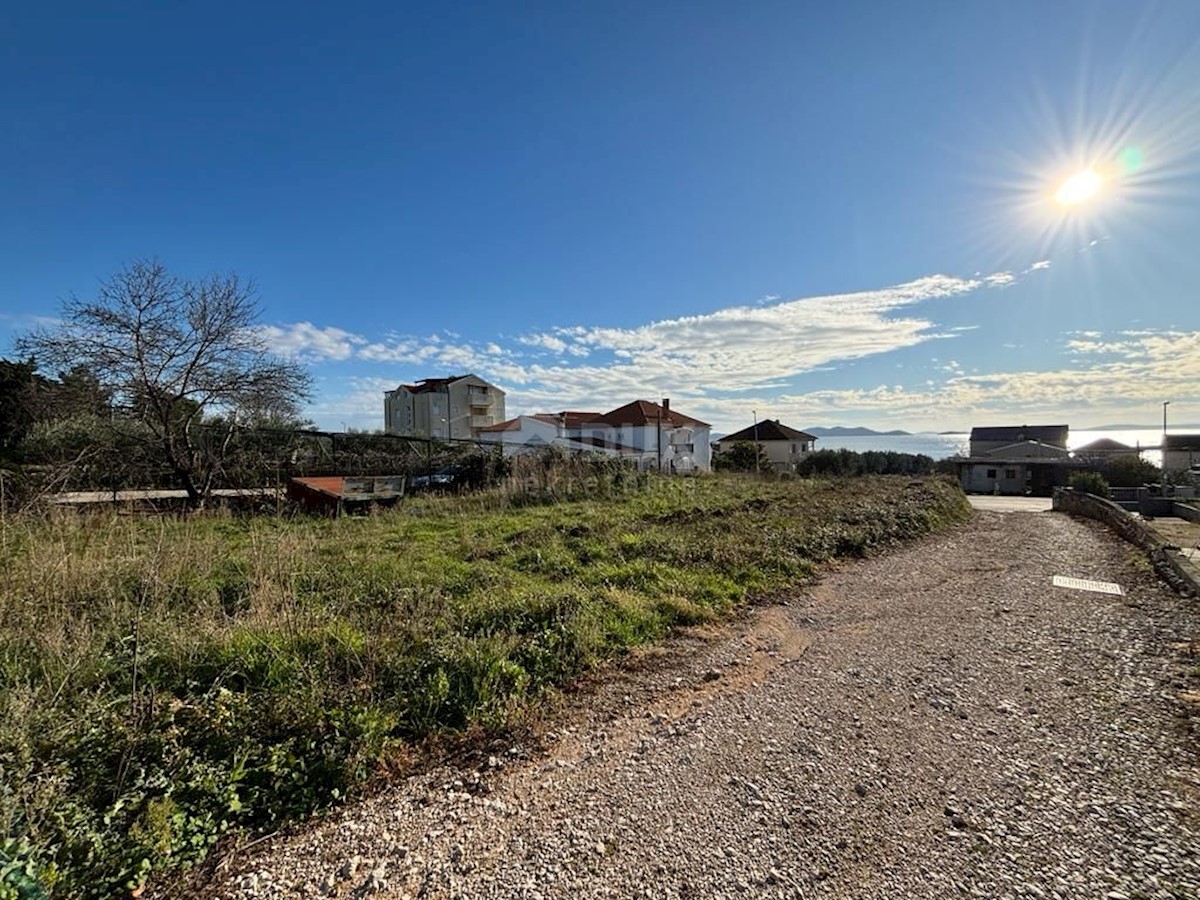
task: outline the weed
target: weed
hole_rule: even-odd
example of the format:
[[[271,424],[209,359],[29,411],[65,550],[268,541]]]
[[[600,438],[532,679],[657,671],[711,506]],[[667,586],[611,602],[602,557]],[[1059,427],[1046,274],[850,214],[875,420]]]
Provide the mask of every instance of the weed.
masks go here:
[[[339,802],[369,781],[411,742],[434,732],[501,725],[519,710],[614,656],[685,625],[715,620],[753,594],[808,580],[822,560],[866,553],[965,517],[965,498],[948,481],[875,478],[771,482],[735,477],[651,481],[623,490],[617,472],[587,498],[539,505],[503,493],[420,498],[401,510],[355,519],[208,518],[149,520],[114,515],[8,518],[0,557],[6,576],[0,590],[0,897],[28,881],[65,896],[105,897],[140,886],[156,871],[193,865],[227,832],[269,829]],[[546,496],[576,496],[574,487],[559,483],[545,485]]]

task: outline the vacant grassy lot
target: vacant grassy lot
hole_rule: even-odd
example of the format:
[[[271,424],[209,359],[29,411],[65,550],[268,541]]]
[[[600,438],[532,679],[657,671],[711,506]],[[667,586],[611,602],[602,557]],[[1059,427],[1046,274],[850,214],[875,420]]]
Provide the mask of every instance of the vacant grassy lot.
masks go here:
[[[210,518],[162,521],[113,515],[5,521],[0,546],[0,823],[11,885],[25,873],[65,895],[111,896],[143,882],[152,870],[195,862],[230,829],[264,829],[336,802],[367,780],[396,749],[433,731],[503,723],[513,710],[602,661],[681,625],[713,619],[757,592],[806,581],[823,560],[855,555],[945,526],[967,515],[965,499],[950,481],[897,478],[779,482],[714,478],[652,482],[649,489],[621,498],[505,510],[495,497],[426,499],[377,517],[353,519]]]

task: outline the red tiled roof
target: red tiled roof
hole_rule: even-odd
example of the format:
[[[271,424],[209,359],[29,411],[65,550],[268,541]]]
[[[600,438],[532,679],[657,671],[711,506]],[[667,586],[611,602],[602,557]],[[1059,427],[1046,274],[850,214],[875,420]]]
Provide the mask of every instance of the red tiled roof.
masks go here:
[[[521,417],[517,417],[492,425],[480,427],[475,430],[480,433],[487,432],[491,433],[496,432],[501,432],[516,431],[520,430],[521,424]]]
[[[591,421],[615,426],[624,425],[643,425],[654,424],[660,421],[677,426],[691,425],[708,427],[708,423],[686,416],[674,410],[666,411],[658,404],[643,400],[638,400],[597,417]]]

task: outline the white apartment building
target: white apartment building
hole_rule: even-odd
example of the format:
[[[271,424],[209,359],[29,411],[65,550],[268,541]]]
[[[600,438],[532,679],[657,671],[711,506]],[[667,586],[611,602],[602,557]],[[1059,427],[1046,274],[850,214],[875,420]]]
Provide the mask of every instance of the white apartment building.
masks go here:
[[[412,385],[401,385],[394,390],[385,392],[385,431],[391,434],[434,438],[446,440],[468,440],[477,438],[481,429],[505,421],[505,391],[473,374],[452,377],[424,379]]]

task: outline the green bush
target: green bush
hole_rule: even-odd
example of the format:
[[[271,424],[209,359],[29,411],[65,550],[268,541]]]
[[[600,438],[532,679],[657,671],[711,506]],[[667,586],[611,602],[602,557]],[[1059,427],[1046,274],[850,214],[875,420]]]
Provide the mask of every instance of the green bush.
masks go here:
[[[762,446],[748,441],[738,441],[727,446],[723,445],[721,451],[713,455],[713,467],[718,471],[741,472],[756,472],[771,471],[772,467],[766,452]]]
[[[931,475],[935,469],[935,462],[931,457],[921,454],[910,454],[891,451],[870,451],[860,452],[844,449],[815,451],[803,458],[797,466],[797,473],[803,476],[834,477],[873,475]]]
[[[1110,487],[1139,487],[1145,484],[1157,483],[1161,480],[1162,474],[1159,467],[1137,456],[1132,455],[1116,456],[1106,463],[1102,473]]]
[[[1110,496],[1109,484],[1103,476],[1096,472],[1077,472],[1070,475],[1069,486],[1076,491],[1086,493],[1105,498]]]

